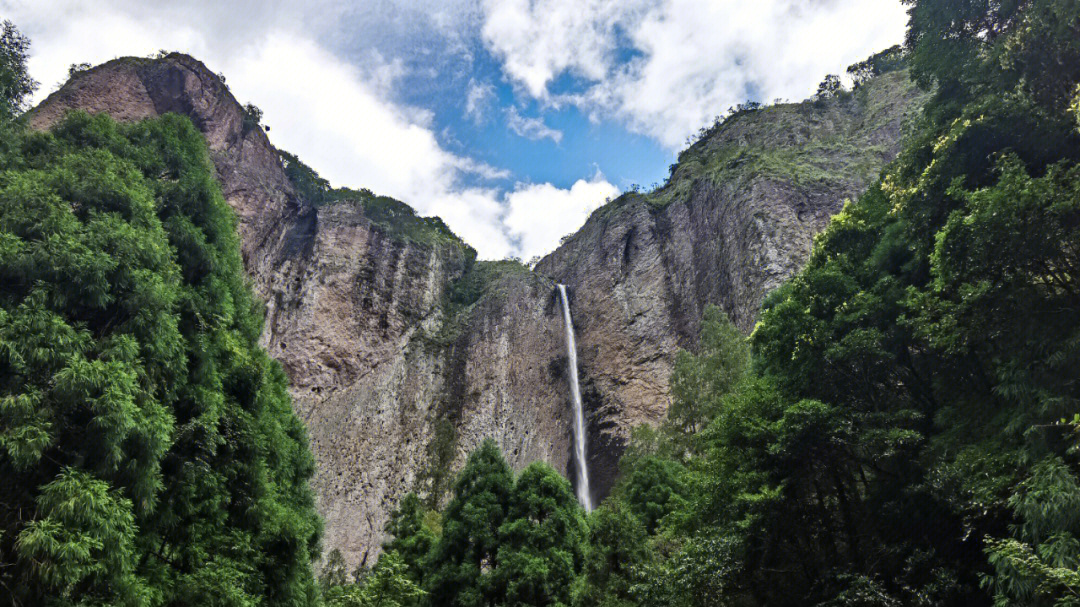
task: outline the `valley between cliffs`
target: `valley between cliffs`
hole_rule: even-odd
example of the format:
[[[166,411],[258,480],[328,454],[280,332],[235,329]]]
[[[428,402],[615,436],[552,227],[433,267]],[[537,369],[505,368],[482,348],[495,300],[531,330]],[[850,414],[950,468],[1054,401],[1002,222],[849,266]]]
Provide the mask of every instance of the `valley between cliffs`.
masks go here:
[[[544,459],[572,478],[572,434],[563,327],[555,283],[567,284],[576,328],[594,498],[606,496],[616,476],[616,463],[633,426],[662,421],[669,405],[668,380],[677,349],[693,349],[704,306],[718,304],[747,333],[753,328],[763,297],[804,266],[814,235],[898,153],[905,129],[924,101],[903,70],[886,73],[839,97],[738,113],[681,154],[666,185],[648,194],[627,193],[596,211],[582,228],[530,270],[514,262],[476,262],[474,251],[435,222],[416,217],[406,205],[371,195],[316,206],[295,189],[265,131],[251,123],[220,77],[192,57],[174,54],[159,59],[121,58],[79,74],[28,115],[33,128],[47,129],[71,110],[108,113],[118,120],[132,121],[171,112],[187,115],[205,136],[225,198],[236,213],[246,271],[267,308],[262,344],[289,374],[294,407],[307,425],[318,468],[313,483],[325,523],[324,549],[339,548],[350,565],[373,562],[383,538],[383,526],[400,497],[413,489],[437,502],[468,452],[486,437],[494,437],[516,469]]]

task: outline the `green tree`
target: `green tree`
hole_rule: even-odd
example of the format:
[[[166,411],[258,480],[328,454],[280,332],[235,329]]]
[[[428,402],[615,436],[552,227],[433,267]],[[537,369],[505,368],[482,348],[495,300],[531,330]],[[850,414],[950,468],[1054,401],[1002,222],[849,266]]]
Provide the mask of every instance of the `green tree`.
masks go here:
[[[847,68],[847,72],[852,78],[853,84],[856,89],[870,79],[885,73],[903,68],[906,64],[906,51],[901,45],[895,45]]]
[[[615,492],[629,512],[636,516],[649,534],[654,533],[665,516],[682,506],[688,491],[686,478],[688,473],[682,463],[660,456],[647,456],[637,459],[633,466],[626,467]]]
[[[331,584],[324,592],[326,607],[412,607],[420,604],[426,593],[413,581],[401,556],[396,551],[389,551],[382,554],[376,564],[368,575],[352,584]]]
[[[37,87],[37,83],[30,77],[27,67],[27,61],[30,42],[10,21],[5,20],[0,26],[0,120],[7,120],[24,110],[27,99]]]
[[[492,575],[497,566],[500,543],[499,530],[506,516],[514,485],[513,475],[496,443],[487,438],[470,456],[455,482],[453,495],[444,512],[442,533],[431,552],[425,584],[433,606],[476,607],[492,604],[495,599]]]
[[[364,580],[361,595],[362,604],[366,607],[409,607],[415,605],[424,597],[425,593],[409,576],[406,564],[398,553],[391,551],[382,555],[371,572]]]
[[[498,560],[494,572],[493,585],[496,589],[497,603],[512,606],[548,606],[569,605],[576,580],[582,569],[587,531],[583,512],[568,481],[544,462],[535,462],[526,468],[516,480],[505,520],[499,528]]]
[[[988,539],[986,550],[994,573],[984,578],[984,584],[994,592],[996,604],[1064,607],[1080,604],[1080,484],[1073,470],[1060,458],[1053,457],[1040,462],[1008,501],[1018,521],[1013,528],[1014,539]]]
[[[22,529],[15,544],[19,559],[27,563],[44,591],[62,604],[78,604],[84,601],[98,601],[120,605],[145,605],[149,596],[144,581],[134,574],[136,529],[131,502],[110,489],[107,483],[94,479],[86,473],[65,468],[55,480],[42,487],[36,503],[41,515]]]
[[[437,530],[432,528],[431,516],[415,493],[409,493],[402,500],[397,509],[392,515],[385,528],[386,532],[391,536],[391,540],[383,545],[383,550],[396,552],[405,564],[412,579],[418,584],[423,585],[427,558],[438,539]]]
[[[636,604],[630,590],[638,580],[638,571],[648,566],[651,555],[644,526],[620,501],[609,498],[602,506],[588,516],[589,535],[581,590],[573,601],[576,606],[627,607]]]
[[[976,0],[958,3],[947,0],[905,0],[911,7],[907,43],[912,52],[912,64],[915,76],[923,85],[936,85],[939,104],[954,109],[982,95],[1022,93],[1044,108],[1059,112],[1070,102],[1080,77],[1080,6],[1069,0],[1018,0],[1007,2]]]
[[[819,85],[817,90],[813,98],[815,101],[820,102],[837,97],[843,92],[843,87],[838,75],[833,74],[828,74]]]
[[[748,368],[750,348],[746,338],[717,306],[710,305],[705,308],[701,323],[698,355],[680,351],[676,358],[671,378],[672,403],[668,413],[667,423],[672,428],[687,436],[701,431],[714,416],[722,398],[734,389]]]
[[[309,559],[318,552],[319,522],[307,482],[314,468],[303,427],[291,410],[284,371],[256,346],[261,329],[260,310],[243,277],[233,214],[221,196],[203,138],[188,120],[174,115],[123,126],[106,117],[74,113],[48,133],[17,133],[0,169],[0,476],[6,480],[0,499],[0,589],[19,604],[74,604],[93,595],[111,603],[165,605],[198,597],[203,604],[309,604],[317,598]],[[51,498],[63,492],[94,502],[80,505]],[[65,556],[49,547],[48,537],[72,546]],[[110,573],[95,573],[88,560],[107,565]],[[89,587],[86,594],[63,589]]]

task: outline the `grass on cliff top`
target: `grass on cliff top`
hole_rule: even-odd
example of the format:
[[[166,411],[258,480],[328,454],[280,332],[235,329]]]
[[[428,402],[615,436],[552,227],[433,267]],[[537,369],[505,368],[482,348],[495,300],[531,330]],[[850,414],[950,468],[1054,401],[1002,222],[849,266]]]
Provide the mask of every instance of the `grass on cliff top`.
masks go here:
[[[868,142],[867,135],[881,128],[897,114],[895,106],[914,95],[925,97],[926,93],[916,92],[905,68],[880,73],[852,91],[842,91],[830,98],[758,107],[749,104],[700,132],[700,138],[681,152],[666,183],[649,191],[631,190],[595,211],[595,217],[602,218],[617,212],[634,201],[643,200],[656,210],[688,199],[695,184],[703,180],[714,185],[733,184],[741,180],[759,176],[778,178],[800,186],[824,185],[855,175],[871,178],[886,152],[886,147]],[[806,143],[795,144],[791,139],[793,131],[800,131]],[[917,100],[910,105],[914,112],[922,104]]]
[[[474,250],[450,230],[438,216],[425,217],[417,215],[414,209],[405,203],[389,197],[376,195],[367,189],[355,190],[344,188],[330,190],[329,197],[323,205],[349,203],[359,205],[367,218],[386,232],[389,236],[411,242],[434,246],[441,245],[457,245],[463,247],[473,259],[476,254]]]
[[[855,175],[867,178],[883,163],[886,147],[871,143],[867,136],[883,126],[897,114],[893,106],[910,96],[914,87],[905,70],[880,75],[853,91],[841,91],[833,98],[778,105],[739,112],[716,127],[710,134],[681,153],[667,184],[645,195],[651,204],[662,207],[687,197],[693,184],[704,178],[716,186],[756,176],[779,178],[794,184],[808,186],[828,183]],[[804,139],[805,143],[795,143],[795,134]]]
[[[463,276],[452,284],[448,294],[449,305],[459,308],[466,308],[476,303],[506,276],[519,275],[527,275],[532,272],[524,263],[514,259],[492,261],[477,261],[470,266]]]
[[[329,182],[294,155],[283,150],[278,150],[283,169],[299,197],[312,206],[318,207],[333,204],[357,204],[363,211],[365,216],[389,236],[404,241],[432,246],[445,245],[455,245],[463,248],[467,258],[474,259],[476,255],[475,251],[451,231],[438,216],[424,217],[417,215],[414,209],[405,203],[389,197],[376,195],[368,189],[332,188]]]

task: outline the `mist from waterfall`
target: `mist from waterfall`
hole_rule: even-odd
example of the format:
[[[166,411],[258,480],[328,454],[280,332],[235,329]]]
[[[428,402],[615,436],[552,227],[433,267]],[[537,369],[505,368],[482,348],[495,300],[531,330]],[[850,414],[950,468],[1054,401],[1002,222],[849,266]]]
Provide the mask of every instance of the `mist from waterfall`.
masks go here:
[[[586,512],[591,512],[592,508],[586,459],[586,438],[584,426],[583,406],[580,392],[577,361],[576,344],[569,304],[565,285],[558,284],[564,319],[568,360],[568,368],[574,413],[574,447],[577,475],[577,490],[578,498]]]

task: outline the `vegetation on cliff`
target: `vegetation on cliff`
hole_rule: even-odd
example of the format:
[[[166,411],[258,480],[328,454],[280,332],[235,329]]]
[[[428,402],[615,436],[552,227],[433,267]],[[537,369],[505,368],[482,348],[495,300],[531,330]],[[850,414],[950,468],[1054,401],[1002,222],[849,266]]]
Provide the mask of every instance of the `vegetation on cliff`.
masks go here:
[[[391,197],[377,195],[367,189],[333,188],[330,183],[296,156],[281,149],[278,153],[287,177],[298,195],[305,203],[316,207],[332,204],[352,204],[360,206],[368,219],[385,231],[387,235],[407,241],[430,245],[449,244],[459,246],[471,260],[476,258],[476,252],[453,233],[438,216],[421,217],[408,205]]]
[[[243,277],[233,214],[221,196],[203,138],[188,119],[174,115],[123,126],[106,117],[74,113],[48,133],[28,132],[5,116],[0,161],[0,479],[0,601],[14,605],[299,605],[318,600],[310,563],[317,554],[320,525],[307,482],[314,468],[303,427],[292,412],[284,372],[257,345],[262,313]],[[6,108],[20,108],[25,93],[25,41],[5,26],[0,72]]]
[[[670,174],[663,184],[656,184],[645,190],[637,187],[597,210],[598,214],[611,213],[630,201],[640,197],[657,209],[690,198],[694,188],[703,184],[713,187],[743,187],[753,180],[764,178],[778,180],[796,186],[827,191],[841,181],[855,177],[868,183],[874,178],[879,168],[896,151],[880,141],[880,130],[899,127],[903,124],[889,125],[888,120],[918,110],[930,95],[912,82],[906,51],[894,46],[848,68],[855,84],[851,90],[843,89],[834,75],[826,79],[816,96],[795,104],[778,100],[771,104],[748,102],[733,108],[699,131],[670,167]]]

